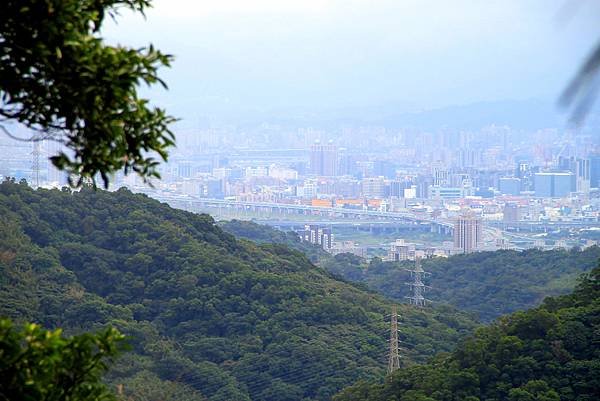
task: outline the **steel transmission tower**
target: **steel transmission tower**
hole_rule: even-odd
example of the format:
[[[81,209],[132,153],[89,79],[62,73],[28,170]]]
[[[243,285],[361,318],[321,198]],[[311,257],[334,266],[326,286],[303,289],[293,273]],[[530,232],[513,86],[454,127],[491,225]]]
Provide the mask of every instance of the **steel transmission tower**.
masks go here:
[[[391,320],[390,334],[389,355],[388,370],[388,374],[392,373],[400,368],[399,344],[398,335],[398,320],[397,307],[395,304],[392,309]]]
[[[40,185],[40,165],[41,145],[41,141],[37,139],[34,139],[33,144],[33,149],[31,153],[31,157],[32,157],[31,161],[32,163],[31,168],[32,170],[31,185],[36,187],[37,189]]]
[[[415,260],[415,266],[412,270],[408,270],[411,274],[412,279],[413,277],[413,282],[409,283],[405,283],[412,289],[412,296],[407,296],[410,304],[421,307],[425,306],[428,301],[424,296],[425,289],[430,288],[422,282],[423,276],[429,274],[422,269],[421,264],[421,260],[417,257]]]

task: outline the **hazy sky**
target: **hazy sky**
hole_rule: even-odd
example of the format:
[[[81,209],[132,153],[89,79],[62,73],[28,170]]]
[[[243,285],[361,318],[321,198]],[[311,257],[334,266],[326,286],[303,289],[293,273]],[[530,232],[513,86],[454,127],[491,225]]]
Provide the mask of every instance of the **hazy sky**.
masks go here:
[[[371,107],[395,105],[401,110],[426,109],[481,101],[535,98],[553,101],[580,64],[583,58],[600,37],[600,2],[596,0],[265,0],[258,1],[241,0],[154,0],[154,8],[147,13],[147,19],[124,13],[116,27],[111,25],[103,32],[111,42],[137,46],[151,43],[176,57],[172,70],[162,71],[171,89],[168,93],[152,93],[152,97],[169,107],[172,113],[187,116],[199,109],[206,113],[224,110],[233,114],[241,110],[323,110],[347,107]]]

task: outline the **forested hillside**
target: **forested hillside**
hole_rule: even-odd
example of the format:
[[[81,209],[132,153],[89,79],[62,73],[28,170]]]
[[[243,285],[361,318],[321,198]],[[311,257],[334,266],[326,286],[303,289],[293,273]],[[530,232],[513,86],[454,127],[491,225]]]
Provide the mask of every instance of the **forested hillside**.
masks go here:
[[[584,250],[577,249],[544,251],[533,249],[521,252],[515,251],[484,252],[423,260],[423,267],[432,274],[426,277],[426,281],[432,288],[427,295],[433,301],[450,304],[460,309],[474,313],[483,321],[490,321],[504,314],[531,308],[540,304],[545,297],[566,294],[574,288],[578,276],[593,269],[600,258],[600,247],[591,247]],[[411,279],[406,269],[414,266],[414,262],[384,262],[377,258],[368,263],[362,258],[349,254],[342,254],[332,257],[315,247],[302,242],[292,233],[287,233],[251,222],[234,220],[220,223],[223,229],[237,236],[265,243],[282,243],[311,255],[319,261],[319,265],[340,278],[365,285],[369,288],[386,296],[403,302],[411,289],[404,284]]]
[[[84,188],[80,192],[32,190],[25,184],[5,182],[0,187],[0,314],[18,322],[35,321],[48,328],[63,327],[68,335],[111,325],[130,336],[133,348],[112,371],[109,381],[124,384],[126,396],[133,400],[327,400],[340,389],[360,379],[380,378],[385,369],[388,329],[385,317],[391,306],[379,296],[333,278],[330,274],[312,265],[305,256],[282,245],[258,244],[238,239],[218,228],[210,217],[176,210],[147,197],[122,190],[112,193]],[[449,351],[474,325],[466,316],[446,307],[419,310],[401,306],[401,337],[407,346],[406,363],[420,362],[440,351]]]
[[[447,258],[435,258],[422,261],[423,268],[430,273],[425,279],[426,283],[432,287],[426,296],[436,302],[447,303],[465,311],[475,312],[482,321],[490,321],[504,314],[531,308],[540,304],[545,297],[568,293],[572,290],[580,273],[592,271],[600,257],[600,247],[591,247],[582,251],[577,249],[545,251],[534,249],[521,252],[508,250],[458,255]],[[410,289],[404,283],[410,280],[410,274],[405,270],[414,266],[414,262],[391,263],[373,259],[368,265],[364,260],[349,254],[339,254],[335,258],[322,261],[322,266],[331,272],[348,280],[363,283],[369,287],[391,298],[402,300],[409,294]]]
[[[585,277],[572,294],[555,298],[547,298],[539,308],[503,317],[489,327],[481,328],[449,355],[440,355],[428,364],[400,369],[382,384],[360,383],[345,390],[333,399],[337,401],[440,401],[463,400],[467,401],[488,400],[529,401],[590,401],[600,399],[600,268],[596,268],[589,276]]]

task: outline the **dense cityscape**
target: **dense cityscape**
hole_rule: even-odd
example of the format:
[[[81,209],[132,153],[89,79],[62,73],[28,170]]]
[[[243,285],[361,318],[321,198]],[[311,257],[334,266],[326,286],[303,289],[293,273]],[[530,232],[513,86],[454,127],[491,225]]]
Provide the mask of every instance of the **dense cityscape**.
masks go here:
[[[597,244],[600,237],[600,148],[596,137],[566,130],[548,129],[530,132],[492,124],[477,132],[448,130],[434,133],[379,127],[344,128],[337,131],[298,127],[294,133],[282,126],[263,124],[248,130],[232,127],[185,130],[178,133],[178,145],[169,162],[161,166],[162,179],[150,186],[135,175],[116,174],[110,188],[126,187],[195,211],[207,211],[218,218],[256,220],[284,229],[295,229],[302,238],[320,245],[333,254],[349,252],[362,256],[378,256],[392,260],[466,253],[480,250],[587,247]],[[68,177],[49,165],[46,156],[61,149],[52,143],[16,144],[3,137],[3,150],[10,149],[11,159],[2,166],[1,175],[26,179],[35,186],[60,187],[68,183]],[[367,239],[360,235],[362,229],[376,234]]]
[[[600,217],[600,3],[593,0],[400,0],[202,0],[3,0],[0,9],[0,400],[91,401],[600,401]]]

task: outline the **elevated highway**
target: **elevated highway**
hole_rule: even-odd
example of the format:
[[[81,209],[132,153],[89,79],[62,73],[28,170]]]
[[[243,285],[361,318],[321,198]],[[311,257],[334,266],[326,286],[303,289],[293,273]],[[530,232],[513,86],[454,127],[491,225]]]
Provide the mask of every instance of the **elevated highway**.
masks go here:
[[[213,211],[217,214],[225,214],[234,210],[240,216],[256,214],[268,215],[270,220],[278,221],[280,227],[291,226],[298,226],[297,222],[284,223],[293,219],[291,215],[310,216],[310,220],[327,221],[327,225],[357,225],[375,227],[379,229],[396,229],[427,225],[431,227],[431,231],[450,235],[453,231],[453,222],[449,220],[434,219],[406,212],[385,212],[372,210],[336,207],[325,207],[306,205],[265,202],[240,201],[195,197],[184,195],[163,193],[157,194],[153,192],[152,196],[175,207],[196,212],[206,212]],[[484,225],[488,231],[489,237],[502,238],[501,233],[509,234],[533,232],[546,232],[562,229],[600,227],[600,221],[595,220],[587,221],[522,221],[509,223],[501,221],[484,221]]]
[[[261,212],[270,214],[275,218],[292,214],[316,216],[324,217],[322,220],[354,220],[357,224],[362,220],[367,220],[372,223],[379,222],[398,222],[406,226],[413,225],[430,225],[433,230],[449,234],[453,229],[453,223],[449,221],[437,220],[415,215],[411,213],[395,212],[388,212],[360,209],[354,209],[339,207],[325,207],[305,205],[262,202],[238,201],[165,194],[153,195],[153,197],[174,207],[196,212],[214,210],[222,212],[228,209],[251,213]]]
[[[600,227],[600,221],[592,219],[584,221],[522,221],[512,222],[492,221],[487,223],[487,225],[503,230],[501,231],[518,232],[543,232],[554,231],[558,229],[580,229],[585,228]]]

